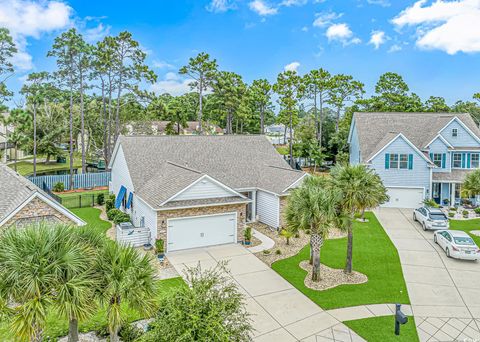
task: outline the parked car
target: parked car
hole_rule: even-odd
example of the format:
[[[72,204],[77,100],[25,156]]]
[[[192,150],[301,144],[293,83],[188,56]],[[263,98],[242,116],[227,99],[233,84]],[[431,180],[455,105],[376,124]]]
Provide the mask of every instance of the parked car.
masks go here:
[[[449,228],[449,221],[447,217],[440,209],[428,207],[421,207],[414,210],[413,215],[413,220],[419,222],[422,226],[424,230],[443,230]]]
[[[434,233],[434,242],[438,244],[446,253],[447,257],[451,257],[459,259],[472,260],[476,260],[480,259],[480,250],[471,237],[466,233],[462,231],[450,230],[439,230]]]

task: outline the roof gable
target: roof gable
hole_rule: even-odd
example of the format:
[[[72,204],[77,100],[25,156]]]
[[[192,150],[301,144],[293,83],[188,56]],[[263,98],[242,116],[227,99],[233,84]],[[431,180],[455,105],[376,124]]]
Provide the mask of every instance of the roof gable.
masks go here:
[[[392,144],[399,139],[403,140],[407,145],[409,145],[413,152],[417,154],[429,164],[432,164],[430,160],[411,142],[406,138],[403,134],[399,133],[387,143],[367,160],[367,162],[369,162],[378,156],[383,151],[389,147]]]
[[[446,124],[438,133],[447,140],[451,144],[455,146],[478,146],[480,143],[480,138],[472,132],[473,131],[455,116],[451,121]],[[458,135],[455,139],[451,135],[451,130],[456,127],[458,131],[459,129]]]

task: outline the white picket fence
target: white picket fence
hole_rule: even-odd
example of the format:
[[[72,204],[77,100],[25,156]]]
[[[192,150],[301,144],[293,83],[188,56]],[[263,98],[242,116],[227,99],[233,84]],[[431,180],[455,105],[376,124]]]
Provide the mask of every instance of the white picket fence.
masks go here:
[[[98,172],[100,173],[95,173],[73,174],[73,189],[80,189],[100,187],[108,186],[111,179],[111,172]],[[65,190],[70,190],[70,175],[50,175],[46,176],[27,177],[29,180],[41,188],[43,188],[44,184],[51,190],[55,184],[59,182],[64,184]]]

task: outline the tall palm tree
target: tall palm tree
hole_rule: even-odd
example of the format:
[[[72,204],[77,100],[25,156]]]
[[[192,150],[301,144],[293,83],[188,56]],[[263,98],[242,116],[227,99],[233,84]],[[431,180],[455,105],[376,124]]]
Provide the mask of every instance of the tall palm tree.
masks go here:
[[[107,319],[110,335],[110,342],[119,342],[118,332],[122,324],[126,319],[121,308],[122,304],[144,314],[151,314],[155,308],[154,296],[156,288],[154,278],[154,270],[152,266],[148,255],[141,256],[134,248],[123,246],[112,242],[106,244],[100,252],[96,268],[100,274],[100,282],[98,288],[98,292],[100,300],[103,304],[107,306]]]
[[[338,165],[331,169],[331,174],[335,187],[342,192],[342,199],[341,203],[342,211],[350,218],[346,220],[347,240],[347,253],[345,271],[347,273],[352,273],[353,253],[353,221],[355,213],[362,212],[367,208],[374,208],[388,200],[387,191],[382,182],[380,177],[371,169],[364,165]]]
[[[328,235],[329,230],[337,223],[338,217],[338,205],[341,198],[341,194],[336,188],[329,186],[327,178],[312,176],[305,179],[301,187],[294,190],[289,197],[285,213],[288,228],[294,232],[301,230],[310,230],[310,240],[311,254],[313,262],[312,273],[312,281],[320,281],[320,253],[324,240]]]
[[[475,170],[467,175],[461,187],[462,191],[461,189],[462,196],[471,198],[480,194],[480,170]]]

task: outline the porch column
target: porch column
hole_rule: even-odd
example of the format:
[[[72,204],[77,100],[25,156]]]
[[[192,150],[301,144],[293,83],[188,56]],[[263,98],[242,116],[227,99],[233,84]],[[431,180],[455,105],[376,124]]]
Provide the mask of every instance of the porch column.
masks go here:
[[[451,191],[450,195],[451,197],[450,206],[454,206],[455,204],[455,183],[451,183]]]
[[[252,191],[252,201],[253,199],[252,206],[252,216],[251,221],[254,222],[256,221],[256,190]]]

